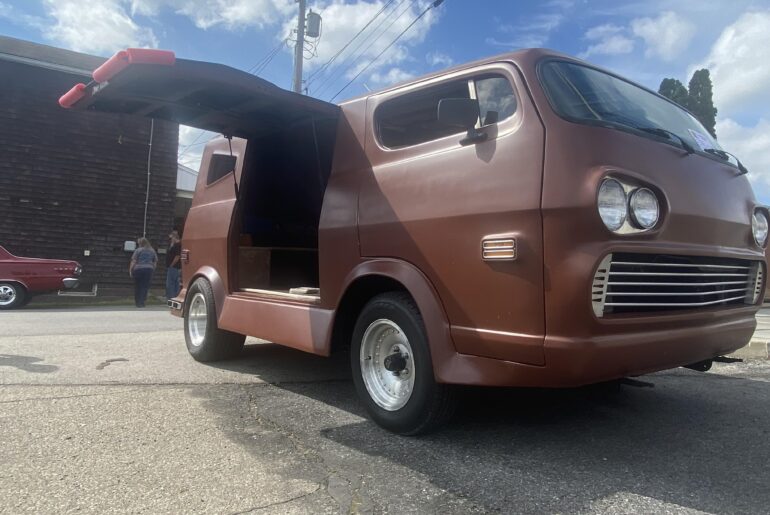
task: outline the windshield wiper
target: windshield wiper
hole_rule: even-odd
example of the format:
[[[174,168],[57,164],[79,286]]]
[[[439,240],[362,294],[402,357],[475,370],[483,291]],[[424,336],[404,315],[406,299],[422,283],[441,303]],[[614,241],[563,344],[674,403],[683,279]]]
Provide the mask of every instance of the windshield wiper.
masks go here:
[[[656,127],[634,127],[640,130],[649,133],[666,137],[669,139],[675,139],[679,141],[681,146],[686,152],[688,155],[693,154],[695,150],[684,138],[677,134],[671,131],[662,128]]]
[[[695,153],[695,150],[684,138],[673,132],[659,127],[647,127],[638,125],[634,119],[615,112],[600,111],[598,114],[605,117],[605,120],[613,123],[617,123],[637,130],[664,137],[670,140],[673,139],[679,141],[682,148],[689,155]]]
[[[710,154],[715,155],[721,158],[726,161],[729,161],[729,157],[733,157],[735,160],[740,173],[739,175],[743,175],[748,173],[748,169],[743,165],[737,157],[733,154],[723,150],[712,148],[707,148],[703,151]]]

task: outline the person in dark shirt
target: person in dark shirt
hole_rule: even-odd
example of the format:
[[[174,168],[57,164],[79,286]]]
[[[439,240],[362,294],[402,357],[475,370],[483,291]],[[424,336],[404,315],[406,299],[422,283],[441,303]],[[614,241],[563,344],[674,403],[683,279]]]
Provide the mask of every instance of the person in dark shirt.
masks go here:
[[[167,299],[175,298],[179,293],[181,289],[181,263],[180,259],[181,251],[180,239],[177,231],[173,230],[169,235],[170,244],[166,256],[166,265],[167,269],[166,282],[166,295]]]

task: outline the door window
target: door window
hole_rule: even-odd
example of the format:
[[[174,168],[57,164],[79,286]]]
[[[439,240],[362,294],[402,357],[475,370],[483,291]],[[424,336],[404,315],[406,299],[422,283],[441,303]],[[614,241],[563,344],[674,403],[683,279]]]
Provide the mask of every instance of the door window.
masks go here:
[[[509,80],[500,74],[486,74],[478,77],[448,82],[429,88],[409,93],[385,102],[377,110],[375,115],[377,135],[382,145],[391,149],[397,149],[431,141],[455,134],[462,134],[464,130],[455,126],[451,126],[440,123],[437,118],[439,100],[450,98],[475,98],[479,100],[480,122],[476,125],[485,126],[502,121],[513,115],[516,110],[516,98]]]

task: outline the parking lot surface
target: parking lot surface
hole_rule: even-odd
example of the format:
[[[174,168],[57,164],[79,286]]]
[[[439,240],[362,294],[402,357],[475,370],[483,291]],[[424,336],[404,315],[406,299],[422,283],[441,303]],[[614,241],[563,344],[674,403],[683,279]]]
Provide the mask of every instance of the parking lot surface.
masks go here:
[[[558,391],[466,389],[456,419],[442,432],[419,438],[398,437],[381,430],[367,419],[354,394],[345,357],[324,359],[250,339],[241,359],[207,365],[196,363],[186,354],[180,321],[161,309],[24,310],[0,313],[0,512],[194,513],[767,513],[770,499],[770,367],[766,361],[719,365],[706,374],[680,369],[645,377],[655,388],[588,388]]]

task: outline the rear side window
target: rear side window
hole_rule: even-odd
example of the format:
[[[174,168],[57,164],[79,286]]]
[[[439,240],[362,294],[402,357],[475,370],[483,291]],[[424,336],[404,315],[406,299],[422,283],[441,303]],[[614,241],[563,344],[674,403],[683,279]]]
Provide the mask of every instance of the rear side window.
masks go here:
[[[418,144],[465,132],[457,127],[439,123],[437,116],[439,100],[449,98],[478,98],[480,110],[480,126],[494,124],[509,117],[516,111],[516,98],[509,80],[501,75],[487,74],[474,78],[450,82],[404,95],[384,103],[377,109],[375,117],[378,137],[382,145],[388,148],[395,149]]]
[[[234,171],[236,163],[236,156],[218,154],[214,154],[211,158],[209,165],[207,180],[207,184],[211,184],[221,178]]]

